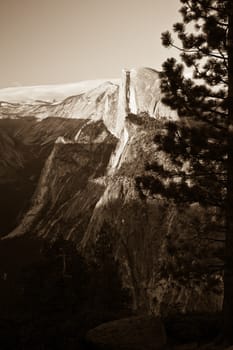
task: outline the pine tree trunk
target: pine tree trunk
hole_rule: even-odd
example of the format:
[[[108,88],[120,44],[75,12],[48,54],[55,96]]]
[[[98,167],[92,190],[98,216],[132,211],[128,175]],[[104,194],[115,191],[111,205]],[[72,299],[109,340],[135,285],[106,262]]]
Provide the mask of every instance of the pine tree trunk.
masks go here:
[[[226,211],[226,231],[225,254],[224,285],[224,303],[223,307],[224,323],[224,333],[225,339],[229,344],[233,344],[233,8],[231,0],[229,0],[229,21],[228,44],[228,80],[229,84],[228,93],[228,148],[227,175],[227,188]]]

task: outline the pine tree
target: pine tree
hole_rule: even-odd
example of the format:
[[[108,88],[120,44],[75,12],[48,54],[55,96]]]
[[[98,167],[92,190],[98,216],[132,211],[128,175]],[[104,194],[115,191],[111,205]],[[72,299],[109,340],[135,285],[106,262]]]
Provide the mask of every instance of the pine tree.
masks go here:
[[[142,190],[149,190],[151,194],[159,193],[180,203],[189,203],[198,202],[202,205],[215,208],[220,218],[218,226],[216,223],[214,230],[224,230],[225,234],[224,277],[224,303],[223,307],[224,323],[224,336],[229,343],[233,344],[233,183],[233,6],[231,0],[181,0],[181,8],[182,22],[174,24],[173,29],[182,45],[176,44],[170,32],[162,33],[162,42],[165,47],[174,47],[181,51],[181,64],[171,57],[164,62],[161,77],[161,90],[163,94],[163,102],[179,113],[179,122],[168,122],[164,132],[154,138],[160,149],[170,154],[174,166],[173,170],[165,168],[164,164],[153,163],[146,166],[150,175],[137,179],[138,186]],[[192,78],[187,77],[187,68],[192,71]]]

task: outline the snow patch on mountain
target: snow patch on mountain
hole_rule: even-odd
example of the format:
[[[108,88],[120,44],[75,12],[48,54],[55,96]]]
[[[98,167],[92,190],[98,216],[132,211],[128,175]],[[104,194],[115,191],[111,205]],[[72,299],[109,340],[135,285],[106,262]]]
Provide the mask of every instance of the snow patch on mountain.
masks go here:
[[[0,89],[0,101],[28,103],[36,102],[51,102],[55,100],[60,101],[70,96],[82,94],[96,88],[101,85],[107,81],[109,81],[114,84],[118,84],[120,83],[119,79],[99,79],[97,80],[91,80],[65,84],[49,85],[22,86],[4,88]]]

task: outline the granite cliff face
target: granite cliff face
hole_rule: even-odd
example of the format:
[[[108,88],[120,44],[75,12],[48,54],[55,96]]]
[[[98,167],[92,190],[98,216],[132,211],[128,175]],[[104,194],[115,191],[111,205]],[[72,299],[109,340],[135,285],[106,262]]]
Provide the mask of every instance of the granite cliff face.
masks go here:
[[[145,174],[145,163],[156,158],[170,167],[169,160],[163,153],[158,151],[156,145],[153,141],[155,133],[161,131],[164,119],[177,118],[176,114],[163,105],[160,100],[159,79],[157,71],[146,68],[135,70],[123,71],[120,84],[106,82],[95,88],[80,95],[69,97],[60,102],[41,102],[26,104],[2,102],[0,110],[0,131],[3,136],[0,146],[3,155],[0,165],[0,183],[3,189],[6,184],[10,188],[14,187],[19,189],[19,197],[13,212],[9,206],[7,216],[13,219],[13,226],[2,220],[2,237],[13,238],[25,235],[53,240],[60,236],[75,241],[81,253],[90,259],[95,251],[95,245],[103,233],[108,235],[114,246],[114,258],[119,261],[123,283],[130,291],[133,297],[133,308],[146,311],[165,314],[177,308],[181,311],[198,311],[219,310],[222,302],[222,285],[221,276],[213,272],[210,279],[205,272],[205,267],[216,258],[216,250],[215,246],[207,255],[208,247],[198,239],[186,247],[195,231],[187,225],[186,218],[197,217],[200,226],[204,224],[205,213],[199,207],[185,208],[181,214],[177,208],[160,197],[152,198],[141,196],[136,186],[136,177]],[[203,266],[203,273],[198,277],[196,271],[197,264]],[[169,243],[176,240],[175,253],[171,253]],[[189,267],[188,272],[179,268],[179,263]],[[184,254],[177,260],[178,252],[183,250]],[[3,200],[9,197],[9,192],[4,192]],[[10,199],[16,194],[13,190]],[[194,249],[198,241],[198,250]]]
[[[68,97],[63,101],[57,102],[11,103],[2,101],[0,111],[1,153],[0,182],[3,194],[2,199],[2,209],[8,215],[3,215],[3,221],[1,229],[2,234],[8,233],[20,221],[20,226],[11,232],[11,236],[22,234],[32,225],[27,222],[29,221],[35,225],[35,218],[46,204],[49,196],[44,194],[52,190],[51,176],[59,181],[74,170],[72,177],[76,178],[79,166],[83,178],[88,179],[89,175],[84,175],[88,167],[94,169],[97,159],[93,152],[95,145],[106,147],[107,156],[101,155],[105,164],[101,176],[106,175],[112,172],[117,167],[128,140],[128,132],[125,126],[125,117],[131,109],[125,105],[132,105],[133,97],[128,93],[133,89],[138,89],[138,101],[147,106],[144,101],[147,96],[140,91],[141,86],[135,83],[136,71],[132,71],[135,79],[131,81],[132,72],[123,71],[122,80],[119,85],[108,82],[102,83],[98,86],[77,96]],[[159,101],[158,82],[158,73],[147,69],[139,69],[138,74],[138,82],[142,81],[142,71],[149,77],[145,81]],[[69,150],[76,150],[74,157],[75,161],[71,164]],[[64,160],[58,165],[60,158],[59,154],[64,154],[67,159],[67,166]],[[63,204],[64,198],[60,197],[60,202],[55,204],[59,207]],[[10,207],[12,202],[16,204],[13,211]],[[21,217],[30,206],[29,213]],[[5,191],[6,184],[11,191]],[[17,188],[17,196],[12,187]],[[97,176],[90,174],[93,180]],[[44,235],[40,228],[39,235]],[[9,202],[9,206],[5,206],[5,202]],[[76,193],[75,188],[71,196]],[[109,147],[110,142],[113,146]],[[90,152],[88,148],[90,144]]]

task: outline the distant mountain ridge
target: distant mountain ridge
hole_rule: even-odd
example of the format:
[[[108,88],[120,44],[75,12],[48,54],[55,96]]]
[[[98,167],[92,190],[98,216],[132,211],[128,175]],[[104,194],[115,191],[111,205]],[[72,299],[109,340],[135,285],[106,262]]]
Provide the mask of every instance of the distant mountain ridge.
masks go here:
[[[93,89],[107,81],[111,82],[114,84],[120,84],[120,79],[95,79],[97,80],[80,81],[80,82],[61,84],[40,85],[28,86],[22,86],[2,88],[0,90],[0,101],[4,101],[14,103],[31,103],[39,101],[42,102],[46,102],[61,101],[70,96],[82,94]]]

